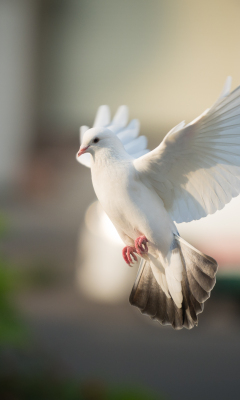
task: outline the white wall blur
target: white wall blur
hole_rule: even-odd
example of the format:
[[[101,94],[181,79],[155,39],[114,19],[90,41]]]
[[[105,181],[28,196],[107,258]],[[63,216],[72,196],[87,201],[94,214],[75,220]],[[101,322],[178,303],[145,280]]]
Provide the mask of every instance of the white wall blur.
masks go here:
[[[85,217],[85,224],[81,227],[78,248],[78,253],[76,263],[76,274],[77,284],[82,294],[96,301],[107,302],[118,302],[125,301],[128,297],[131,291],[132,286],[135,279],[138,267],[138,263],[134,263],[131,267],[127,265],[122,256],[122,249],[124,245],[111,221],[103,211],[97,200],[88,207]]]
[[[33,125],[35,111],[34,102],[36,88],[35,83],[36,34],[37,18],[37,11],[38,9],[36,0],[0,0],[0,122],[0,136],[1,140],[0,153],[0,183],[1,187],[8,187],[12,185],[18,172],[23,166],[31,140],[31,136],[33,132]]]
[[[146,0],[67,0],[47,1],[45,8],[44,21],[42,34],[44,38],[43,61],[44,79],[42,83],[42,117],[47,125],[58,126],[59,130],[65,131],[71,127],[73,132],[80,124],[86,124],[92,121],[97,107],[101,104],[109,104],[114,111],[121,103],[130,106],[131,116],[140,119],[144,133],[155,134],[161,138],[167,129],[184,119],[189,121],[199,115],[216,100],[228,75],[233,75],[233,86],[240,84],[240,54],[239,50],[240,28],[239,20],[240,10],[240,3],[234,0],[219,0],[195,2],[188,0],[177,1]]]

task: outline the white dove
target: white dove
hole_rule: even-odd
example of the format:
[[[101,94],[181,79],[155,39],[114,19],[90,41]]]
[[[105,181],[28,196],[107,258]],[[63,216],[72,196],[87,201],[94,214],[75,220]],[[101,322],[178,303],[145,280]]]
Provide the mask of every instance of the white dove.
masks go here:
[[[217,102],[199,117],[186,126],[183,121],[169,132],[158,147],[150,152],[146,149],[147,141],[144,136],[138,137],[139,123],[135,119],[125,128],[128,118],[127,106],[121,106],[111,124],[109,108],[105,105],[99,108],[93,128],[81,127],[82,143],[76,159],[91,168],[93,186],[103,208],[113,223],[126,246],[123,250],[123,257],[129,265],[137,259],[136,254],[142,257],[137,277],[130,295],[130,303],[136,306],[144,313],[159,321],[164,325],[170,324],[176,329],[186,328],[190,329],[198,324],[198,314],[203,311],[204,302],[208,299],[216,281],[217,261],[202,253],[181,238],[173,221],[180,223],[199,219],[220,210],[234,197],[240,193],[240,86],[229,95],[232,78],[228,77],[221,95]]]

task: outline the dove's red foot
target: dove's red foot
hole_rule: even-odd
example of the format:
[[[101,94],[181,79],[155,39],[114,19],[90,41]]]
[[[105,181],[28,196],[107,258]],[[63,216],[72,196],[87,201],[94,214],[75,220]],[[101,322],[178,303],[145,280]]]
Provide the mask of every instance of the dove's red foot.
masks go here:
[[[136,250],[139,255],[143,254],[148,253],[148,248],[147,244],[148,240],[145,236],[142,236],[138,237],[135,241],[135,246]]]
[[[124,259],[127,264],[130,265],[135,261],[133,260],[137,261],[137,258],[135,254],[133,254],[137,252],[136,251],[135,247],[127,246],[123,248],[122,253]]]

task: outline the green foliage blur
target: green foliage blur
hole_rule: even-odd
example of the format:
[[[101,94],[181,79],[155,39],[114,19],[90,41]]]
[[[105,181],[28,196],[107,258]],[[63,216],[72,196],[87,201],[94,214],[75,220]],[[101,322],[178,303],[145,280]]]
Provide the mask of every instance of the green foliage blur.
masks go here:
[[[7,344],[17,345],[21,345],[25,339],[26,335],[26,329],[24,324],[17,311],[15,306],[12,301],[13,294],[16,289],[18,285],[18,275],[1,253],[0,254],[0,348]],[[0,239],[7,234],[8,230],[7,225],[8,225],[4,215],[0,214]]]
[[[2,400],[8,399],[29,400],[107,400],[164,400],[164,398],[143,388],[124,387],[108,387],[99,381],[89,381],[81,384],[69,381],[64,382],[44,377],[41,378],[31,379],[27,381],[23,379],[5,379],[0,382],[0,395]]]

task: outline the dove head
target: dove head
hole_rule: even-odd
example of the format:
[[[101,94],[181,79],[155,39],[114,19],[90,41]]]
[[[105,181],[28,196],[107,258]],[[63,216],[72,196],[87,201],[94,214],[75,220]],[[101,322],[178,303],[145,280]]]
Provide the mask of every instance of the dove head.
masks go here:
[[[108,129],[106,128],[91,128],[85,132],[83,138],[82,143],[76,157],[80,157],[82,154],[86,153],[90,153],[93,157],[101,149],[107,149],[111,150],[112,149],[116,149],[120,147],[122,148],[123,147],[120,141],[116,135]]]

